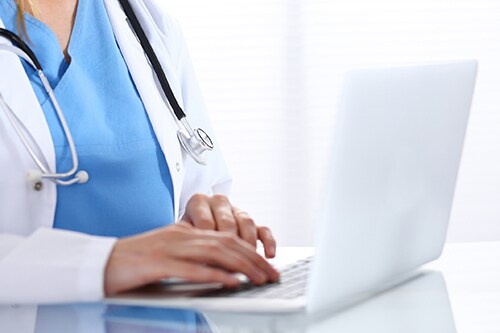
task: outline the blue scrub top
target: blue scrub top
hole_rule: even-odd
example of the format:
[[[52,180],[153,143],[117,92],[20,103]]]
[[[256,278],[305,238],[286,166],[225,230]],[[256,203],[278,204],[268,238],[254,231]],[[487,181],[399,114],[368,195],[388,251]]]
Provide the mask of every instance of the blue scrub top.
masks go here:
[[[88,183],[57,187],[57,203],[54,224],[55,228],[78,231],[94,235],[122,237],[131,235],[174,223],[173,192],[172,183],[165,158],[154,133],[147,114],[116,41],[102,0],[79,0],[75,21],[68,50],[71,60],[70,65],[66,62],[56,36],[46,25],[29,15],[25,15],[29,44],[38,58],[59,102],[75,141],[81,169],[87,171],[91,175]],[[55,146],[57,172],[67,171],[72,165],[70,152],[67,141],[52,104],[34,69],[23,61],[23,64],[46,117]],[[7,29],[17,33],[15,0],[0,0],[0,15]]]

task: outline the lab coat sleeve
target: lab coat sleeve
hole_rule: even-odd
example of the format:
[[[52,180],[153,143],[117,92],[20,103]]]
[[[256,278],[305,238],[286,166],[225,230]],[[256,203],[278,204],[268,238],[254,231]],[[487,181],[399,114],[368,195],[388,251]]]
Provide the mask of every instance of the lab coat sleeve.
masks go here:
[[[6,304],[41,303],[52,303],[82,301],[95,301],[101,299],[104,295],[104,270],[110,253],[117,239],[92,236],[68,231],[44,228],[40,228],[28,237],[24,237],[8,234],[0,234],[0,303]]]
[[[197,193],[230,195],[232,180],[223,156],[219,143],[215,138],[215,134],[205,106],[203,97],[188,49],[179,24],[162,9],[155,0],[144,0],[145,5],[155,23],[167,50],[176,50],[170,52],[171,61],[176,65],[175,70],[180,86],[183,107],[192,126],[203,128],[212,138],[215,147],[213,151],[204,153],[208,160],[208,166],[201,166],[189,158],[185,160],[186,175],[180,201],[180,217],[183,213],[183,209],[193,194]]]

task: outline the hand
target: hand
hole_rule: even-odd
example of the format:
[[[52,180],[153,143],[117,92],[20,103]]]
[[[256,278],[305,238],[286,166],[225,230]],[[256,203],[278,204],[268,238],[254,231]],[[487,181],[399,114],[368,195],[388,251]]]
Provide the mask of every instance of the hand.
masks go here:
[[[237,235],[255,248],[257,244],[257,240],[261,241],[264,247],[266,258],[273,258],[276,253],[276,242],[269,228],[262,226],[257,226],[252,218],[245,212],[231,205],[227,197],[222,195],[207,196],[202,194],[196,194],[188,201],[185,213],[182,220],[189,222],[194,226],[200,229],[206,230],[225,231]]]
[[[135,236],[118,240],[112,251],[105,270],[105,292],[107,296],[141,286],[167,278],[175,277],[194,282],[218,282],[227,287],[236,287],[241,282],[229,272],[237,272],[245,274],[255,284],[260,285],[270,281],[277,281],[279,274],[263,257],[258,254],[252,246],[233,233],[196,229],[189,222],[182,221],[177,224]]]

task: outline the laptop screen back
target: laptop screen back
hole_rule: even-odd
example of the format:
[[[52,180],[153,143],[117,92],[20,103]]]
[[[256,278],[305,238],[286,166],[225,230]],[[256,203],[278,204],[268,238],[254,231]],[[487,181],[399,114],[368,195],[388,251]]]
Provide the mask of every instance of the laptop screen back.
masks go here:
[[[312,311],[340,304],[346,300],[372,291],[412,271],[419,266],[438,257],[444,244],[475,82],[477,63],[473,61],[417,66],[367,69],[350,72],[346,76],[340,108],[336,118],[330,176],[326,183],[324,208],[318,221],[315,259],[308,287],[308,309]]]

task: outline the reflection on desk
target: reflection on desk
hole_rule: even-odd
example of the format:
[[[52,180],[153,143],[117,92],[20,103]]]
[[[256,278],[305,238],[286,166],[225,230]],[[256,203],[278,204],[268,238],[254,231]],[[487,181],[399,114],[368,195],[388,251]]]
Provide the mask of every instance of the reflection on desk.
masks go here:
[[[453,316],[445,282],[440,272],[427,272],[409,282],[369,300],[319,323],[306,332],[313,333],[330,331],[341,332],[377,332],[394,333],[398,332],[413,333],[421,332],[434,333],[447,333],[456,332]]]
[[[290,315],[255,315],[212,313],[205,313],[208,319],[222,332],[305,332],[309,333],[332,332],[343,332],[356,333],[360,332],[409,333],[433,332],[446,333],[456,332],[452,313],[444,280],[442,274],[438,272],[423,272],[412,280],[363,302],[337,313],[324,313],[313,315],[300,314]],[[241,330],[242,325],[247,330]]]
[[[194,311],[186,310],[123,306],[109,306],[101,304],[46,306],[8,306],[0,307],[0,332],[33,333],[147,333],[188,332],[295,332],[317,333],[324,332],[372,332],[395,333],[406,332],[447,333],[456,331],[444,280],[440,272],[425,272],[406,283],[338,313],[324,313],[315,315],[297,314],[265,315],[210,313],[202,314]]]
[[[160,333],[182,332],[187,333],[206,333],[213,332],[203,315],[194,311],[169,309],[120,306],[111,306],[100,304],[78,305],[16,306],[0,306],[0,332],[25,333]]]

